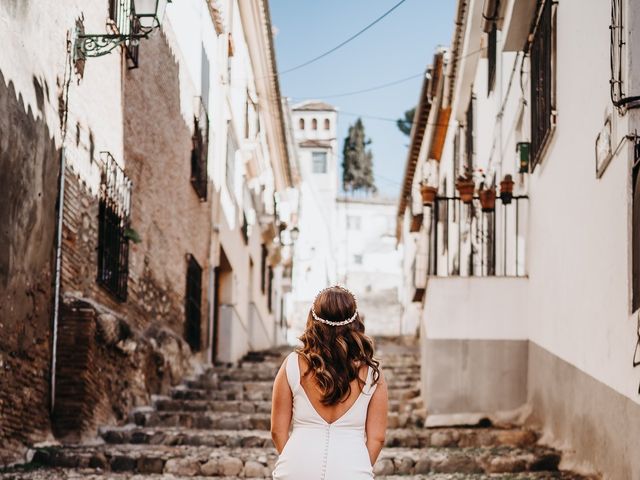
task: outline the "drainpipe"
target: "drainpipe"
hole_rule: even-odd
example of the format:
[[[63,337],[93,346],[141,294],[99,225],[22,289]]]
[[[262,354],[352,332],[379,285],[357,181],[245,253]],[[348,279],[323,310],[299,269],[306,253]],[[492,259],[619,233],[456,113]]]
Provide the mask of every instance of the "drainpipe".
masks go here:
[[[53,412],[55,406],[57,345],[60,303],[61,278],[62,233],[64,205],[65,175],[66,162],[65,155],[65,148],[63,143],[60,155],[60,169],[59,190],[57,216],[57,231],[55,257],[55,274],[54,295],[53,324],[52,328],[53,334],[52,348],[51,369],[50,411]]]
[[[50,412],[53,412],[55,405],[56,379],[56,364],[60,305],[61,283],[62,230],[63,224],[65,180],[66,158],[65,142],[67,130],[67,126],[69,94],[69,90],[73,69],[73,55],[75,43],[75,30],[67,33],[67,46],[65,70],[63,87],[64,89],[64,108],[61,125],[60,171],[57,208],[57,228],[55,256],[54,291],[53,320],[52,318],[52,350],[51,359],[50,388]]]

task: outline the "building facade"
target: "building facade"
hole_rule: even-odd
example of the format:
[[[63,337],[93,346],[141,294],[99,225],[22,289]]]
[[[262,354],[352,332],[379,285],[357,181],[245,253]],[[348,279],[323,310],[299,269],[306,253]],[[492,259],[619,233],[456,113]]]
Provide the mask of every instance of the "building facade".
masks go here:
[[[400,335],[416,333],[417,323],[403,325],[402,305],[399,300],[401,281],[401,273],[402,253],[397,244],[395,234],[397,200],[378,196],[371,196],[360,198],[349,196],[340,196],[337,200],[337,229],[335,235],[337,246],[337,260],[338,280],[357,296],[359,308],[364,317],[367,335]]]
[[[299,218],[299,238],[296,244],[293,273],[293,289],[290,310],[290,322],[291,326],[290,341],[294,341],[304,329],[311,302],[319,290],[337,282],[337,263],[335,233],[337,229],[336,202],[338,191],[338,154],[337,129],[338,113],[335,107],[321,101],[309,100],[292,106],[292,126],[297,149],[300,175]]]
[[[459,0],[451,49],[437,53],[419,99],[399,209],[399,233],[405,247],[405,302],[421,320],[422,384],[430,424],[473,421],[484,417],[520,419],[543,428],[546,441],[581,453],[572,461],[603,472],[610,478],[637,478],[640,474],[638,458],[628,448],[640,435],[640,413],[637,327],[639,290],[636,166],[639,151],[637,138],[638,72],[632,56],[637,46],[638,16],[630,2],[525,1],[487,2]]]
[[[95,425],[122,422],[132,406],[148,403],[151,394],[165,392],[185,375],[215,361],[234,362],[250,350],[284,342],[283,298],[293,247],[284,244],[296,213],[295,167],[290,163],[285,114],[280,98],[267,2],[260,0],[246,2],[190,0],[169,5],[160,28],[138,43],[128,42],[99,58],[78,49],[83,35],[128,32],[130,2],[97,0],[60,6],[8,1],[0,5],[1,39],[13,47],[0,57],[0,101],[4,107],[0,116],[0,220],[5,227],[0,234],[0,311],[2,315],[0,353],[0,464],[17,461],[27,445],[55,437],[69,439],[95,435]]]

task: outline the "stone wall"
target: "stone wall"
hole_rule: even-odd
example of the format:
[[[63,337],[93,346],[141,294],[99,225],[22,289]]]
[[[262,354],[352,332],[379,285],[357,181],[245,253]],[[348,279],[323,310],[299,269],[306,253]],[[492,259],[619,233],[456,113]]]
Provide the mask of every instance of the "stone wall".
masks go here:
[[[43,119],[44,100],[57,95],[45,84],[33,78],[38,112],[26,106],[21,92],[0,72],[0,185],[0,465],[14,461],[23,444],[47,434],[48,428],[48,408],[51,329],[50,325],[55,231],[55,210],[58,180],[60,151],[55,144],[53,134]]]

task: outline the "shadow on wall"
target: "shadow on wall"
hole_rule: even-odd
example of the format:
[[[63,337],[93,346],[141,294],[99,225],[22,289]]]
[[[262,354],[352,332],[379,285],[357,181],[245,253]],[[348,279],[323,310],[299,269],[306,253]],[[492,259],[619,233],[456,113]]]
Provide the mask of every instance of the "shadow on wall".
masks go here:
[[[48,408],[50,359],[52,287],[57,189],[58,185],[60,151],[56,147],[52,133],[43,117],[45,99],[49,98],[48,86],[33,78],[39,114],[27,107],[21,94],[16,91],[15,85],[0,73],[0,358],[0,465],[15,461],[22,452],[24,443],[44,439],[50,430]],[[12,13],[19,14],[26,8],[20,0],[4,3]]]

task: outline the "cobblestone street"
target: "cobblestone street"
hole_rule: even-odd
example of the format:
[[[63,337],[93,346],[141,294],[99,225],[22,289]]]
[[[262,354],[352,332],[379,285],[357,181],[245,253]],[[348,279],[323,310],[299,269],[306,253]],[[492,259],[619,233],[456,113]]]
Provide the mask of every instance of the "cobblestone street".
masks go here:
[[[107,427],[100,430],[101,443],[94,445],[74,445],[38,449],[26,470],[0,475],[2,480],[79,478],[96,479],[156,479],[220,477],[230,480],[236,478],[269,478],[277,457],[269,433],[270,398],[273,378],[286,351],[282,349],[251,354],[236,366],[215,368],[173,389],[170,396],[156,397],[152,406],[139,408],[131,412],[129,424],[121,427]],[[537,434],[531,430],[516,428],[422,428],[425,412],[419,394],[419,361],[417,346],[399,339],[379,339],[378,346],[384,371],[389,383],[390,399],[389,429],[384,449],[375,467],[376,479],[449,480],[460,479],[577,480],[585,477],[558,470],[560,453],[537,444]]]

